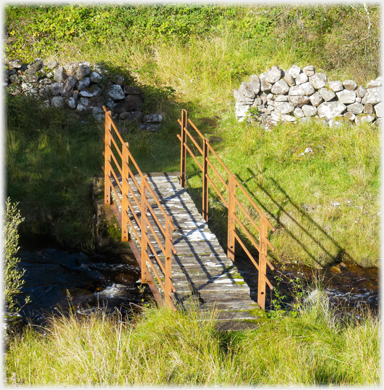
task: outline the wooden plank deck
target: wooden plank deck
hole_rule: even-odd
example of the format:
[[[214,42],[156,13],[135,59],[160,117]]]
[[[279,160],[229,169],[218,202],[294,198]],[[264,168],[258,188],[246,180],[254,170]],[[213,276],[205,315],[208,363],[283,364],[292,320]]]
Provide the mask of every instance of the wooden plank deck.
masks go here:
[[[244,320],[251,327],[252,321],[259,318],[256,313],[261,311],[257,303],[250,298],[250,289],[231,260],[226,255],[218,240],[201,216],[186,189],[180,187],[178,173],[153,173],[148,175],[148,182],[166,211],[172,218],[176,229],[173,233],[172,240],[177,251],[172,260],[172,280],[177,291],[173,295],[173,300],[176,307],[186,309],[198,305],[203,311],[215,308],[219,311],[218,320],[225,322],[224,329],[231,329],[244,328]],[[165,227],[165,219],[162,213],[149,194],[149,200],[161,224]],[[148,230],[148,237],[160,259],[164,261],[162,252],[152,233]],[[160,276],[162,274],[154,256],[150,251],[150,257]],[[149,219],[155,232],[159,232],[158,228],[148,212]],[[135,186],[130,182],[132,188],[139,202],[141,198],[139,192],[135,190]],[[140,212],[138,207],[133,208],[140,221]],[[133,224],[140,231],[133,216],[130,217]],[[140,183],[140,176],[136,175],[136,180]],[[141,243],[136,242],[138,249]],[[158,283],[158,291],[162,292]],[[164,238],[160,242],[164,244]],[[243,323],[239,328],[239,322]]]

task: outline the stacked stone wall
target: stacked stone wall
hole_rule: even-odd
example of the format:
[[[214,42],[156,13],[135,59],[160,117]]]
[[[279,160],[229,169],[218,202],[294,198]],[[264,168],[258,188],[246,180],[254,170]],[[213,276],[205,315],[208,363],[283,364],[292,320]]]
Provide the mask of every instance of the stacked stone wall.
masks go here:
[[[161,114],[156,113],[148,115],[143,115],[143,94],[141,88],[129,85],[121,75],[110,76],[108,71],[100,64],[93,65],[89,62],[71,62],[61,65],[56,61],[45,61],[39,58],[28,64],[26,64],[18,60],[5,60],[5,85],[7,93],[11,95],[26,95],[42,99],[46,106],[61,107],[68,107],[78,112],[91,113],[97,120],[102,120],[104,116],[103,106],[112,111],[112,118],[128,122],[136,122],[141,130],[156,131],[160,128],[163,119]]]
[[[266,72],[259,75],[252,75],[249,82],[243,82],[238,89],[233,92],[236,102],[235,110],[237,121],[260,121],[266,130],[271,130],[279,121],[288,122],[307,121],[311,118],[318,118],[331,126],[336,126],[343,123],[357,123],[361,121],[366,121],[380,125],[382,113],[381,91],[382,83],[382,76],[369,82],[365,87],[352,80],[344,80],[328,81],[326,74],[316,71],[314,66],[309,65],[301,69],[298,65],[294,65],[287,71],[274,66]]]

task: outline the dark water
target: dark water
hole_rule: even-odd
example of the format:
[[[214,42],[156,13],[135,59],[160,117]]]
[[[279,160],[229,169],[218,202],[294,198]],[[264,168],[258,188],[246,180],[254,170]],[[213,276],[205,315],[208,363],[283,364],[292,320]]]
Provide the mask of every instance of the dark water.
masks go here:
[[[84,315],[101,307],[113,311],[115,307],[124,313],[130,313],[137,305],[141,305],[150,299],[150,293],[147,288],[143,289],[140,280],[140,270],[136,260],[125,254],[99,254],[87,255],[83,253],[53,247],[49,248],[21,248],[17,256],[21,259],[20,266],[26,270],[24,277],[25,282],[19,302],[26,296],[31,297],[31,302],[22,308],[22,315],[34,324],[43,324],[50,313],[64,312],[71,306],[78,313]]]
[[[135,259],[126,254],[107,254],[103,253],[90,255],[56,247],[33,247],[29,246],[20,248],[18,256],[21,260],[20,266],[26,270],[24,277],[25,281],[20,298],[31,297],[31,303],[22,308],[22,314],[34,324],[43,324],[49,314],[67,310],[70,305],[77,313],[85,315],[101,306],[112,312],[115,308],[128,315],[134,310],[151,299],[151,293],[148,287],[143,288],[140,279],[140,269]],[[327,270],[315,270],[307,266],[289,265],[277,266],[275,271],[268,273],[268,278],[277,289],[280,295],[286,296],[285,300],[288,304],[292,299],[292,294],[301,289],[308,290],[308,286],[313,286],[315,280],[320,281],[323,288],[328,294],[331,303],[336,306],[351,309],[361,306],[365,306],[376,312],[379,307],[379,272],[377,267],[366,268],[342,264]],[[239,258],[235,263],[251,290],[251,295],[256,301],[257,293],[257,272],[253,265]],[[271,303],[275,297],[271,291],[268,295],[266,310],[274,309]]]

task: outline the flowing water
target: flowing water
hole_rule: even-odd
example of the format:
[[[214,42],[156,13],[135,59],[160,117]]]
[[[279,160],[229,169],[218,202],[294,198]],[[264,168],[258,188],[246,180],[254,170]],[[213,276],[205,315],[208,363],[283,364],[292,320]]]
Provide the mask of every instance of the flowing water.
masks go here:
[[[24,277],[25,281],[20,298],[30,297],[32,302],[22,308],[22,314],[35,324],[43,324],[50,313],[56,313],[61,310],[65,311],[71,304],[77,313],[86,315],[101,306],[112,311],[115,307],[128,315],[134,309],[151,299],[150,289],[141,285],[139,267],[135,259],[125,254],[98,253],[91,255],[56,247],[21,247],[18,256],[21,260],[20,266],[26,270]],[[376,267],[366,268],[341,264],[326,270],[315,270],[307,266],[287,265],[276,267],[275,271],[268,273],[268,277],[281,295],[285,295],[288,303],[292,297],[292,291],[305,288],[316,280],[320,280],[323,287],[328,294],[331,303],[351,309],[363,305],[375,311],[379,308],[379,273]],[[251,290],[251,296],[257,297],[257,273],[252,264],[237,259],[236,264]],[[275,297],[271,291],[267,300],[267,309],[273,309],[271,302]]]

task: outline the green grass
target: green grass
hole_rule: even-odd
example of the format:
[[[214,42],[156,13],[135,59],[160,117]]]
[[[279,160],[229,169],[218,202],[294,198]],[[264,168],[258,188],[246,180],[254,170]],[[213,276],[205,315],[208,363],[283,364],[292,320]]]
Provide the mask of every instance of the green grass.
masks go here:
[[[295,63],[301,66],[314,65],[317,71],[326,72],[330,80],[350,78],[364,85],[377,76],[377,64],[371,55],[377,45],[378,15],[376,7],[369,7],[371,26],[368,40],[354,40],[356,58],[349,53],[344,43],[353,32],[350,27],[353,20],[358,20],[354,27],[364,37],[368,21],[364,7],[273,7],[225,9],[229,12],[225,17],[217,10],[185,10],[193,22],[190,28],[198,28],[196,12],[208,12],[215,20],[210,29],[182,39],[180,30],[163,34],[169,16],[185,11],[170,9],[154,20],[160,25],[149,27],[137,16],[139,36],[113,37],[107,43],[92,41],[96,30],[89,26],[86,34],[78,31],[69,37],[57,37],[57,51],[18,41],[28,56],[44,55],[46,59],[55,57],[63,63],[73,60],[103,61],[112,73],[123,73],[128,81],[145,89],[146,112],[160,112],[165,120],[159,134],[145,134],[128,127],[128,132],[123,134],[143,172],[179,171],[179,148],[177,120],[183,107],[205,136],[215,135],[223,138],[223,142],[214,145],[215,150],[268,216],[277,230],[269,237],[276,250],[271,256],[277,261],[298,262],[321,266],[341,260],[366,266],[379,264],[379,128],[366,124],[329,129],[318,123],[278,126],[270,133],[257,126],[235,121],[233,90],[253,74],[259,74],[275,64],[286,69]],[[7,142],[8,193],[14,201],[19,201],[22,213],[26,218],[25,231],[45,232],[72,246],[92,247],[91,209],[88,185],[93,174],[101,173],[102,128],[92,121],[84,125],[67,115],[48,110],[49,114],[32,115],[25,104],[17,109],[9,108]],[[222,243],[226,245],[226,211],[213,195],[210,202],[210,224]],[[29,14],[16,7],[8,15],[9,30],[18,19],[24,27],[32,19],[44,30],[44,10],[35,8]],[[187,169],[190,191],[199,206],[201,182],[194,163],[189,159]],[[83,12],[97,13],[95,9],[84,10],[75,8],[66,10],[75,20]],[[10,35],[7,43],[10,53],[17,53],[16,37]],[[117,30],[122,26],[115,8],[111,8],[102,18],[116,16]],[[340,63],[336,66],[327,54],[341,52]],[[298,17],[307,28],[300,36],[296,34]],[[215,129],[198,118],[212,118],[219,124]],[[49,42],[52,36],[42,32],[33,39]],[[140,35],[143,31],[156,38],[149,43]],[[160,9],[143,9],[139,12],[160,13]],[[306,147],[312,147],[313,153],[301,155]],[[57,8],[50,17],[59,17],[61,11]],[[360,60],[360,66],[356,66],[355,58]],[[116,121],[118,128],[126,126]]]
[[[256,330],[221,332],[215,330],[215,313],[175,312],[165,309],[145,309],[143,314],[130,321],[124,320],[119,315],[107,316],[103,313],[80,318],[75,315],[52,318],[50,326],[39,331],[29,328],[21,335],[14,337],[5,358],[7,383],[44,386],[61,385],[122,385],[126,386],[161,385],[332,385],[378,385],[380,381],[380,367],[379,336],[381,325],[380,320],[366,312],[359,319],[341,320],[329,305],[327,299],[320,294],[318,299],[301,307],[298,318],[279,316],[273,320],[263,319]]]

